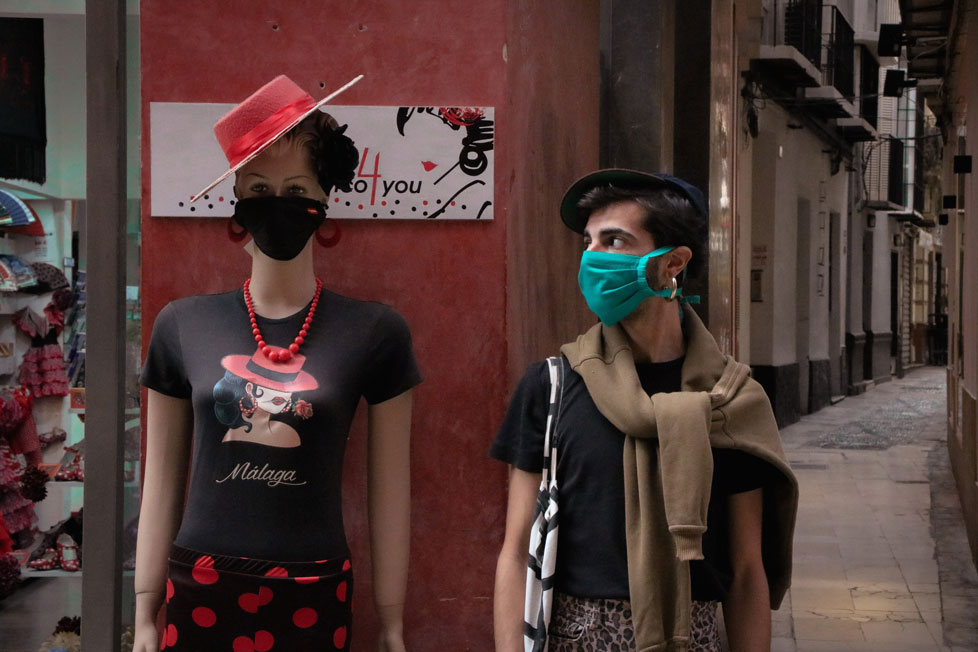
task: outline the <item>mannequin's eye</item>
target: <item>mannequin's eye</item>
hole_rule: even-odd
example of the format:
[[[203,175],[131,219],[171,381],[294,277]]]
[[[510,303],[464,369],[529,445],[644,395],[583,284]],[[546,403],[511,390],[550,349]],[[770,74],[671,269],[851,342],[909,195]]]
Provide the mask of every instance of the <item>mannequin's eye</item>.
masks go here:
[[[292,194],[305,194],[306,190],[303,186],[296,184],[289,187],[289,192]]]
[[[256,193],[262,193],[267,190],[267,186],[263,183],[255,183],[249,187],[249,191]]]

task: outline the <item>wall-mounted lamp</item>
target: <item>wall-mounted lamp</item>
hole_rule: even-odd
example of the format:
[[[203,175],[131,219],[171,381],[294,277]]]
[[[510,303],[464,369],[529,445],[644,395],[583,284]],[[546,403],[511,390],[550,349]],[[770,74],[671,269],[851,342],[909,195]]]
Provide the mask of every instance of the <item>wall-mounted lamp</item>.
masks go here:
[[[881,24],[880,28],[878,44],[878,56],[896,57],[900,56],[902,45],[908,40],[904,38],[902,24]]]
[[[906,71],[899,69],[888,69],[885,74],[883,94],[886,97],[902,97],[904,88],[917,86],[917,79],[906,79]]]
[[[972,171],[972,157],[969,155],[960,155],[958,156],[954,156],[953,163],[953,172],[956,174],[970,174]]]

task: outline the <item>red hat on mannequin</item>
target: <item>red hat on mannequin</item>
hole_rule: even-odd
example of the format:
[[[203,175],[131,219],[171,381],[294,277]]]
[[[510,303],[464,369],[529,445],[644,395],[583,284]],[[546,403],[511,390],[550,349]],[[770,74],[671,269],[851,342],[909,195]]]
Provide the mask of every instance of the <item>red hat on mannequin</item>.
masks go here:
[[[215,135],[229,162],[229,169],[191,198],[191,202],[195,201],[259,154],[312,113],[362,79],[364,75],[359,75],[343,86],[317,101],[285,75],[280,75],[263,86],[220,119],[214,126]]]

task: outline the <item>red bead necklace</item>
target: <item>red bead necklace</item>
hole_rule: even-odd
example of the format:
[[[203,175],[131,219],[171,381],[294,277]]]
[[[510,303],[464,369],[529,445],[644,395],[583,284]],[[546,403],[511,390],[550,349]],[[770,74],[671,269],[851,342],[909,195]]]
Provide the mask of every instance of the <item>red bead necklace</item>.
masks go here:
[[[298,353],[299,348],[303,345],[316,310],[322,289],[322,282],[317,276],[316,281],[316,290],[309,310],[298,335],[287,349],[273,350],[264,340],[258,327],[253,301],[250,292],[250,278],[245,281],[243,288],[245,301],[249,315],[252,331],[258,347],[266,357],[273,362],[287,362],[292,359],[293,355]]]

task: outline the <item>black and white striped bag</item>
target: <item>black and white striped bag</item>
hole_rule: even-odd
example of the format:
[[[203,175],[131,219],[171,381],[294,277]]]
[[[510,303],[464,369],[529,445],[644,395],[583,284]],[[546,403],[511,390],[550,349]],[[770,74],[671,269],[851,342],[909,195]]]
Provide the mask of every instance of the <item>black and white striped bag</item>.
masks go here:
[[[558,488],[556,476],[557,460],[557,445],[556,428],[561,406],[565,366],[562,357],[551,357],[547,359],[550,379],[549,409],[546,424],[542,478],[536,504],[534,520],[530,537],[524,615],[524,652],[546,652],[548,648],[548,630],[552,609],[554,576],[556,563],[558,524]]]

